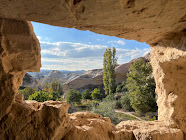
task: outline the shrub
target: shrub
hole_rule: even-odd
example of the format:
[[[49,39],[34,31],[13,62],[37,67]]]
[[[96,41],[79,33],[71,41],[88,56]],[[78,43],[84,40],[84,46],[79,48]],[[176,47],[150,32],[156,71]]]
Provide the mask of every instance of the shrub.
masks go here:
[[[91,95],[93,99],[96,99],[101,100],[103,98],[103,94],[101,94],[100,89],[95,88],[92,93]]]
[[[132,111],[133,109],[130,103],[129,94],[127,93],[123,95],[120,100],[121,102],[122,108],[129,111]]]
[[[81,101],[81,93],[79,92],[77,92],[73,89],[69,90],[69,91],[66,97],[67,103],[71,104],[74,103],[80,103]]]
[[[37,91],[35,89],[28,87],[27,87],[22,90],[18,90],[18,94],[23,94],[24,95],[24,99],[27,100],[28,100],[29,96],[35,93]]]
[[[46,92],[39,91],[37,92],[33,93],[35,94],[30,95],[28,99],[31,100],[35,100],[39,102],[43,102],[49,100],[51,100],[53,97],[50,93]]]
[[[86,89],[82,95],[82,99],[88,100],[86,99],[92,99],[91,95],[91,91],[90,93],[88,89],[87,90]]]
[[[115,103],[115,109],[121,109],[122,107],[121,101],[120,100],[116,100]]]
[[[112,123],[114,124],[118,124],[119,122],[116,112],[114,110],[115,106],[115,102],[104,102],[100,103],[100,105],[96,107],[93,107],[92,110],[93,113],[98,113],[102,115],[104,117],[108,117],[110,118]]]

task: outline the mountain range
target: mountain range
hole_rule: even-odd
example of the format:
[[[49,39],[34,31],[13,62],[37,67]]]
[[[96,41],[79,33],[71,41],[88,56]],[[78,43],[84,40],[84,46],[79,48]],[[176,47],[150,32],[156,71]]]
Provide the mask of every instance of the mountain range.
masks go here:
[[[40,89],[44,88],[45,83],[48,82],[49,84],[53,81],[57,81],[64,86],[63,87],[63,88],[66,94],[70,89],[74,89],[81,92],[84,92],[84,90],[89,89],[91,92],[94,88],[98,88],[102,90],[103,90],[103,69],[94,69],[92,70],[85,71],[83,70],[79,71],[53,70],[41,70],[41,72],[39,73],[26,73],[24,78],[23,81],[23,85],[21,86],[25,87],[29,86],[30,87],[36,87],[39,85]],[[121,83],[126,80],[127,76],[125,75],[128,73],[130,66],[134,61],[138,59],[142,59],[147,62],[148,61],[150,60],[150,54],[148,54],[143,57],[140,57],[136,59],[131,60],[130,62],[119,65],[115,68],[116,78],[116,80],[117,84]]]

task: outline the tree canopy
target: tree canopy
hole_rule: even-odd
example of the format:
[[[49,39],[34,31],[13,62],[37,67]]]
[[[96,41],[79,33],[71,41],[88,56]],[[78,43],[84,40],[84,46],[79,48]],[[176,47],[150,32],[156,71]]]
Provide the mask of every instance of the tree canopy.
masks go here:
[[[144,113],[157,110],[157,106],[155,96],[155,87],[156,87],[154,79],[152,75],[152,68],[149,62],[145,63],[144,60],[140,59],[133,62],[133,64],[131,66],[127,75],[127,82],[126,86],[128,90],[129,94],[130,102],[132,106],[133,109],[137,112],[142,114],[143,113]]]
[[[92,95],[92,99],[96,99],[101,100],[103,98],[103,94],[101,94],[100,89],[95,88],[92,92],[91,97]]]
[[[18,90],[18,94],[23,94],[24,95],[24,99],[27,100],[28,100],[29,96],[35,93],[37,91],[35,89],[28,87],[25,88],[21,90]]]
[[[113,94],[115,90],[116,85],[116,81],[115,68],[117,64],[116,52],[116,48],[114,46],[112,51],[111,48],[106,49],[106,50],[103,56],[104,56],[103,61],[103,81],[105,93],[106,95],[109,94]]]
[[[81,101],[82,96],[80,92],[78,92],[73,89],[69,90],[69,91],[66,97],[67,103],[71,104],[74,103],[80,103]]]
[[[86,99],[92,99],[91,94],[91,93],[88,89],[84,91],[82,95],[82,99],[88,100]]]

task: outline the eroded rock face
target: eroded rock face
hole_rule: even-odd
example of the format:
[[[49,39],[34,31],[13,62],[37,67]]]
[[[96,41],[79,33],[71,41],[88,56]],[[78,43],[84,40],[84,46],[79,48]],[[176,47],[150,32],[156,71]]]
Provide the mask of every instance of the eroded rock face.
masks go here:
[[[0,11],[0,18],[24,19],[23,20],[35,21],[63,27],[76,28],[82,30],[89,30],[101,34],[116,36],[121,38],[138,40],[138,41],[150,43],[155,43],[167,34],[177,31],[181,31],[185,29],[186,9],[186,0],[163,0],[165,1],[159,0],[154,1],[150,0],[145,0],[141,1],[137,0],[75,0],[44,0],[36,1],[38,0],[29,1],[21,0],[17,1],[13,1],[1,0]]]
[[[17,95],[15,99],[15,101],[12,105],[11,110],[5,116],[1,121],[0,133],[0,137],[2,140],[7,139],[14,139],[18,140],[27,139],[49,139],[60,140],[71,128],[70,124],[69,123],[69,117],[67,112],[68,110],[68,105],[62,102],[58,102],[50,101],[42,103],[39,103],[35,101],[23,101],[23,96],[21,95]]]
[[[33,29],[31,23],[26,21],[22,21],[6,19],[0,19],[0,86],[0,120],[9,112],[14,101],[15,94],[16,94],[19,87],[22,83],[22,80],[26,71],[39,71],[41,66],[40,57],[40,46],[38,41],[33,31]]]
[[[148,139],[160,140],[162,139],[183,140],[184,136],[183,132],[186,133],[186,106],[185,97],[186,73],[186,46],[185,21],[186,0],[166,1],[158,0],[154,1],[150,0],[139,1],[135,0],[102,0],[98,1],[88,0],[58,0],[46,1],[42,0],[38,1],[24,1],[26,0],[13,1],[1,0],[0,9],[0,18],[7,18],[5,19],[0,19],[0,96],[0,139],[15,139],[19,140],[24,139],[75,139],[79,140],[88,139],[109,139],[113,140],[126,139],[137,139],[141,140]],[[149,122],[127,121],[114,126],[108,118],[104,118],[97,114],[87,113],[77,113],[70,115],[67,114],[68,107],[65,103],[59,102],[48,102],[40,103],[32,101],[24,101],[22,96],[18,95],[15,97],[17,91],[22,82],[25,72],[31,71],[35,72],[40,70],[40,50],[39,43],[34,34],[31,24],[25,20],[35,21],[66,27],[73,27],[83,30],[90,30],[102,34],[106,34],[128,39],[134,39],[140,41],[145,41],[151,45],[152,52],[151,55],[151,61],[157,86],[159,113],[159,122]]]
[[[183,32],[177,33],[171,34],[173,35],[168,35],[164,40],[156,45],[151,47],[152,51],[151,54],[151,62],[153,69],[154,74],[156,83],[156,92],[158,95],[158,118],[166,123],[166,125],[171,125],[169,126],[179,128],[186,133],[186,101],[185,103],[186,95],[185,97],[186,89],[186,37],[186,33],[184,30]]]

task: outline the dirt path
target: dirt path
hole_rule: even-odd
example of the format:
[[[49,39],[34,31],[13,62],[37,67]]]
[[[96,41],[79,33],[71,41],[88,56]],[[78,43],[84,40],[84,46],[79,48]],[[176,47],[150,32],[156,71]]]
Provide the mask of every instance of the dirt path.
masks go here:
[[[141,121],[145,121],[144,120],[134,115],[130,112],[127,112],[120,110],[115,109],[115,112],[118,112],[126,114],[134,117]]]

